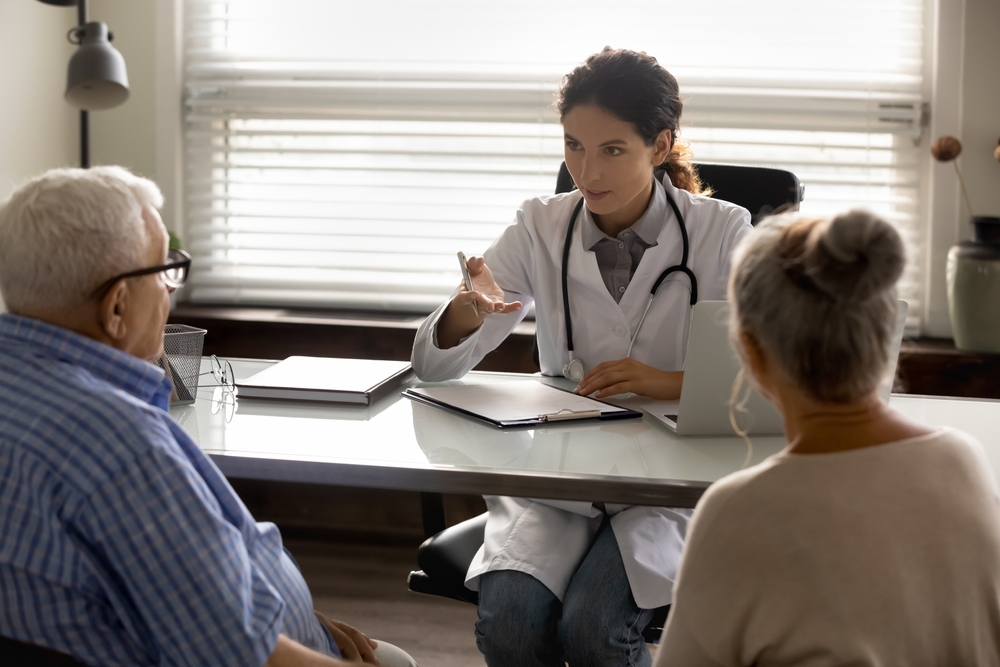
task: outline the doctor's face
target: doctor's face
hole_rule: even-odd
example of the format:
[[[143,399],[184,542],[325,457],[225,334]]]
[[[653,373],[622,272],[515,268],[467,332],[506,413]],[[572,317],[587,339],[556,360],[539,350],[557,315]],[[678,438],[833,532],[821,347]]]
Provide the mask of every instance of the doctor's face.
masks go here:
[[[648,146],[631,124],[595,105],[585,104],[571,108],[562,118],[565,142],[564,154],[567,167],[574,181],[585,197],[588,208],[603,228],[607,222],[614,227],[630,226],[646,211],[651,193],[652,170],[664,161],[669,150],[670,131],[663,131],[652,146]]]

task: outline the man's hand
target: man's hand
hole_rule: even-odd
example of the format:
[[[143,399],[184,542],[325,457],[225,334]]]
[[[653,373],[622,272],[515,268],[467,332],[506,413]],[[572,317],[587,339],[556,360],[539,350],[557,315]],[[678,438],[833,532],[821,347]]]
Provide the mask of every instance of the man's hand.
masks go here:
[[[581,381],[577,393],[583,395],[594,394],[597,399],[630,392],[658,400],[675,400],[679,398],[683,375],[682,371],[662,371],[641,363],[631,358],[625,358],[619,360],[604,362],[588,372]]]
[[[264,667],[343,667],[348,664],[341,660],[324,655],[306,647],[281,634],[278,639],[276,644]]]
[[[522,306],[521,302],[504,303],[505,294],[495,281],[491,272],[482,257],[471,257],[467,263],[474,290],[468,291],[463,287],[453,298],[438,323],[437,332],[438,345],[440,349],[447,349],[458,345],[459,341],[474,332],[482,323],[488,314],[504,314],[519,310]],[[472,306],[473,302],[477,305],[478,311]]]
[[[315,616],[326,629],[331,633],[343,659],[352,662],[361,662],[376,665],[380,664],[374,655],[373,650],[377,647],[377,643],[353,627],[344,623],[330,619],[318,611],[314,611]]]

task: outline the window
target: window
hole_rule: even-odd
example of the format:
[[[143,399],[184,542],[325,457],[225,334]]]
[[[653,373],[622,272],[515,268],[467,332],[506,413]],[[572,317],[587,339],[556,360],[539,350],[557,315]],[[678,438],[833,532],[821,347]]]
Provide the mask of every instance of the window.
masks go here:
[[[561,128],[550,105],[562,75],[605,44],[650,52],[678,78],[686,104],[680,137],[690,141],[697,160],[775,166],[793,170],[807,186],[802,210],[823,215],[865,205],[897,224],[910,245],[911,267],[902,286],[916,328],[922,292],[915,274],[923,246],[917,211],[919,181],[915,143],[921,132],[923,0],[803,0],[668,2],[643,0],[498,2],[455,0],[336,2],[329,0],[186,0],[185,141],[187,243],[195,257],[190,298],[196,302],[339,307],[429,312],[459,284],[455,252],[481,253],[509,223],[522,200],[552,191],[562,154]]]

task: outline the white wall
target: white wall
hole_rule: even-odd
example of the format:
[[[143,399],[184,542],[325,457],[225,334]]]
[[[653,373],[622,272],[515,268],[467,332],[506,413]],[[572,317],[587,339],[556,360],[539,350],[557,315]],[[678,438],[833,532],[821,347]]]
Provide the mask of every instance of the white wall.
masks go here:
[[[179,36],[180,0],[90,0],[90,19],[107,23],[115,38],[113,43],[126,60],[130,89],[130,98],[121,106],[92,114],[91,147],[93,164],[119,164],[156,182],[163,192],[166,201],[160,213],[167,227],[183,235],[183,226],[178,214],[182,178],[180,170],[181,122],[180,49],[173,44]]]
[[[0,201],[6,200],[18,184],[50,168],[78,165],[78,115],[63,100],[68,62],[75,48],[67,42],[65,34],[77,22],[75,9],[50,6],[30,0],[4,0],[0,5],[0,25],[4,26],[4,37],[0,42],[0,185]],[[0,313],[4,307],[0,299]]]
[[[936,0],[941,10],[936,28],[947,44],[939,38],[935,57],[942,62],[937,68],[941,75],[934,83],[937,105],[932,111],[930,140],[942,135],[954,135],[963,142],[963,152],[959,160],[974,211],[978,215],[1000,216],[1000,164],[992,156],[1000,134],[1000,3],[995,0]],[[961,194],[953,165],[932,162],[929,166],[931,177],[925,202],[928,207],[927,262],[925,266],[925,284],[928,296],[925,306],[923,335],[951,338],[945,282],[945,266],[949,247],[972,235],[968,209]]]
[[[960,138],[963,143],[961,165],[975,215],[1000,216],[1000,163],[992,156],[1000,135],[1000,3],[996,0],[966,0],[965,45],[962,87],[962,125]],[[971,235],[971,229],[963,227],[963,239]],[[963,216],[969,215],[963,208]]]
[[[155,120],[155,37],[157,31],[154,0],[89,0],[89,19],[106,23],[114,36],[112,43],[122,54],[126,62],[130,92],[128,100],[120,107],[91,113],[91,152],[93,164],[121,165],[140,175],[156,181]]]

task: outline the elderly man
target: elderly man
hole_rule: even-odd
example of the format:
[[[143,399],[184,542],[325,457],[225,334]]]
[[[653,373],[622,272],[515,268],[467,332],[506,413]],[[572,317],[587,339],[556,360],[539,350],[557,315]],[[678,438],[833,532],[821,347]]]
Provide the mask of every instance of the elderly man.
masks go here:
[[[11,313],[0,315],[0,636],[57,650],[92,665],[343,665],[339,658],[387,664],[413,664],[403,651],[374,642],[347,625],[314,614],[310,592],[272,524],[256,523],[219,471],[166,412],[170,387],[161,370],[145,361],[161,354],[170,293],[184,282],[190,259],[168,250],[167,233],[157,211],[163,200],[155,184],[119,168],[53,170],[22,186],[0,210],[0,291]]]

